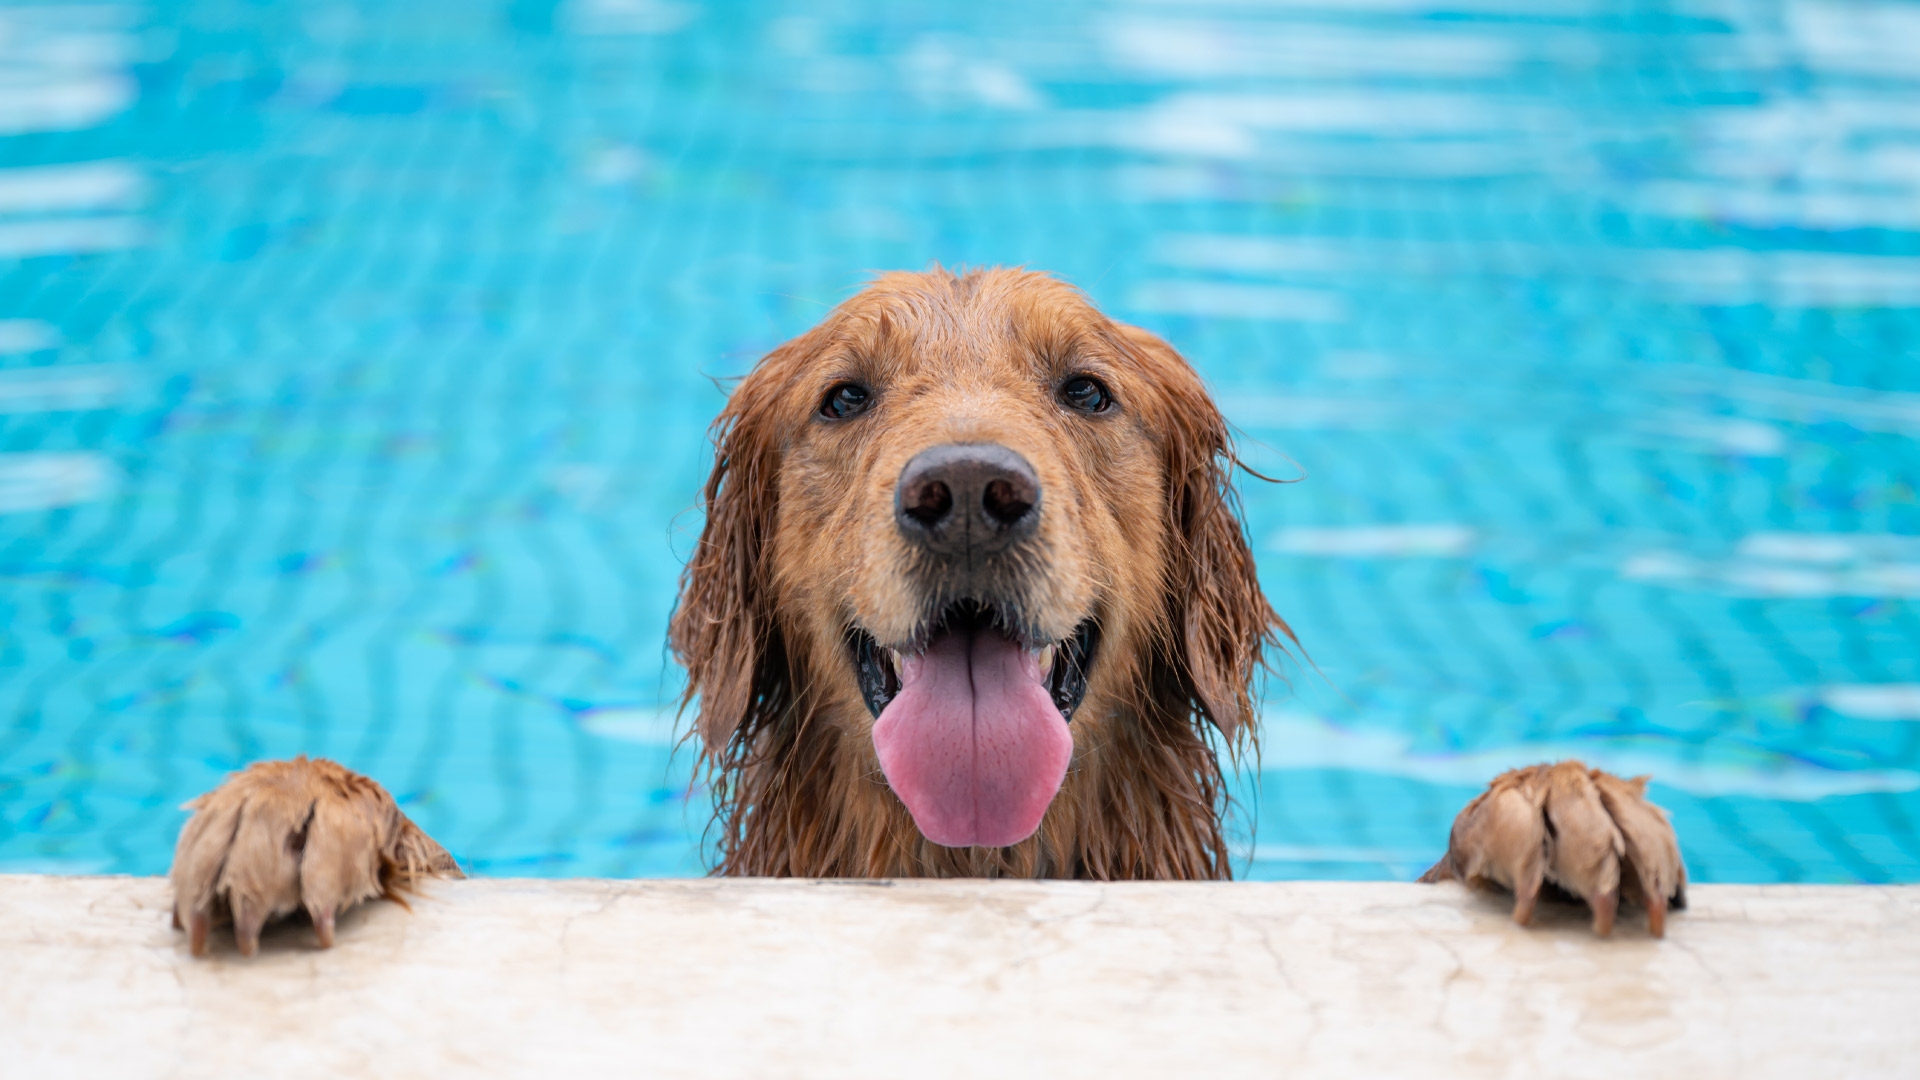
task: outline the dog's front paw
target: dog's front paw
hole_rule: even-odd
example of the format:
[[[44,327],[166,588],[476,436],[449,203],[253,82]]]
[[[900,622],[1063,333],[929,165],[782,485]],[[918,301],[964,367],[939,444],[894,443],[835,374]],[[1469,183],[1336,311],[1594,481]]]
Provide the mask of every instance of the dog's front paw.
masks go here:
[[[1664,812],[1645,798],[1646,777],[1625,780],[1575,761],[1513,770],[1498,777],[1458,815],[1452,828],[1448,853],[1420,879],[1424,882],[1456,879],[1475,887],[1498,885],[1514,892],[1514,922],[1528,925],[1544,883],[1554,885],[1590,905],[1595,933],[1609,934],[1621,899],[1646,908],[1651,934],[1662,937],[1667,909],[1684,910],[1686,877],[1675,834]]]
[[[260,763],[232,776],[219,787],[185,805],[194,812],[181,832],[170,877],[174,888],[174,927],[188,929],[192,954],[205,955],[211,926],[231,921],[240,953],[253,956],[264,924],[302,908],[310,915],[321,947],[331,946],[336,915],[362,901],[382,896],[396,899],[422,878],[461,875],[452,857],[405,816],[382,786],[331,761],[304,758]]]

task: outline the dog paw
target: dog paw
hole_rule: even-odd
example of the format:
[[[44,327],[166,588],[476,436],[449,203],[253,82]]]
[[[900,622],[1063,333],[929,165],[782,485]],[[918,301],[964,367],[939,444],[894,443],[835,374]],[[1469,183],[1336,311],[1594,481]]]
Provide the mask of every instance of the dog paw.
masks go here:
[[[254,955],[263,925],[303,908],[309,914],[321,947],[331,947],[337,915],[361,901],[381,897],[396,899],[427,877],[462,876],[452,857],[405,816],[382,786],[328,760],[302,758],[255,764],[183,807],[194,812],[180,835],[170,876],[174,891],[173,927],[188,929],[192,955],[205,956],[211,927],[231,922],[241,955]]]
[[[1628,780],[1569,761],[1514,770],[1503,774],[1461,811],[1452,827],[1448,852],[1421,881],[1459,880],[1473,887],[1499,886],[1514,893],[1513,921],[1527,926],[1543,887],[1555,886],[1590,906],[1595,933],[1610,934],[1621,900],[1646,908],[1651,934],[1663,937],[1666,911],[1684,909],[1686,876],[1675,835],[1665,813],[1645,798],[1646,776]]]

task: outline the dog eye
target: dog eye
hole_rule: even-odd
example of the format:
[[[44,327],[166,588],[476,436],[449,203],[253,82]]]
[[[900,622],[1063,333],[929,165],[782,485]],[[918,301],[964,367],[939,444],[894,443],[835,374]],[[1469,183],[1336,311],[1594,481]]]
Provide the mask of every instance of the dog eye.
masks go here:
[[[1069,408],[1088,413],[1102,413],[1112,406],[1112,398],[1106,387],[1096,379],[1088,376],[1076,376],[1063,383],[1059,391],[1060,398]]]
[[[841,383],[829,390],[820,408],[821,415],[835,419],[845,419],[864,411],[871,404],[872,394],[869,389],[856,383]]]

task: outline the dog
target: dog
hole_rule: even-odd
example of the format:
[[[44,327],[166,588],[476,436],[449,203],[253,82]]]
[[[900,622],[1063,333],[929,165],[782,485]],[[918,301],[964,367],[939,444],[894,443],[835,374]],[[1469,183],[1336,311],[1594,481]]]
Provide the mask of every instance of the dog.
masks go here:
[[[1227,773],[1257,749],[1256,685],[1267,657],[1298,642],[1263,594],[1238,511],[1231,432],[1194,368],[1161,337],[1105,317],[1077,290],[1048,274],[1006,269],[882,274],[811,330],[767,354],[733,391],[716,423],[702,534],[685,568],[668,638],[688,677],[685,702],[714,790],[717,874],[871,878],[907,876],[1228,879]],[[304,909],[325,946],[341,909],[460,871],[375,782],[330,762],[301,759],[257,764],[194,803],[174,857],[175,921],[202,955],[212,926],[231,921],[241,953],[252,955],[263,923]],[[1523,924],[1541,892],[1558,889],[1590,904],[1596,931],[1610,931],[1620,898],[1646,908],[1654,932],[1684,899],[1685,872],[1670,824],[1635,782],[1566,762],[1502,775],[1456,819],[1447,853],[1427,876],[1510,890]]]

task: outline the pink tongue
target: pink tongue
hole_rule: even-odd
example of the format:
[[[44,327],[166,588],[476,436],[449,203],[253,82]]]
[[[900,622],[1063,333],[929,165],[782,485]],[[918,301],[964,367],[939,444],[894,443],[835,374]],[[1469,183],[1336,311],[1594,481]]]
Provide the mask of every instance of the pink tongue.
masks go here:
[[[1064,778],[1072,753],[1072,734],[1045,687],[1035,656],[991,630],[974,634],[948,633],[937,637],[922,656],[902,662],[900,693],[881,711],[872,735],[884,774],[926,838],[945,847],[1008,846],[1033,834]]]

